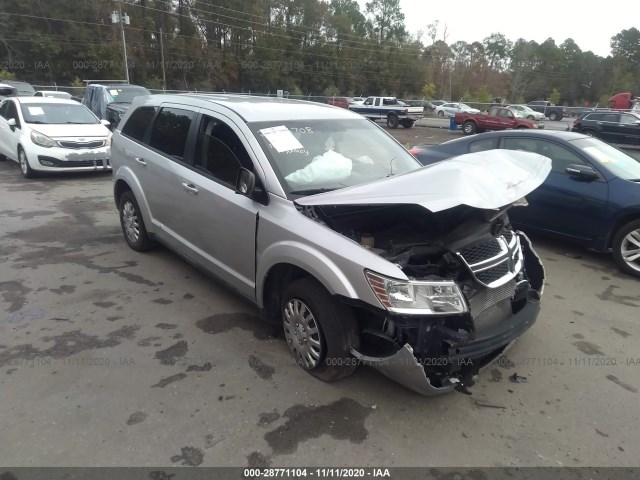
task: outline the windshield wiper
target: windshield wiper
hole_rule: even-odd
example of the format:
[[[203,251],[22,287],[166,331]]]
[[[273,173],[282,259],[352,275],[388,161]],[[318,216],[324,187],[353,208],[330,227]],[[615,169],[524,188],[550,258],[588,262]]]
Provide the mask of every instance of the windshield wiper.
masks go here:
[[[68,121],[64,123],[68,124],[89,124],[86,122],[80,122],[79,122]]]
[[[335,190],[337,189],[335,188],[310,188],[312,189],[296,190],[289,192],[290,194],[295,195],[313,195],[328,192]]]

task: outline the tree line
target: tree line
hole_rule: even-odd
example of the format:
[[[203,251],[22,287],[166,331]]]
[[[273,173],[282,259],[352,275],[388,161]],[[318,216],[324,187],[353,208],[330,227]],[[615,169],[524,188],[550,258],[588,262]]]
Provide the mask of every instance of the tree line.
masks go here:
[[[0,0],[0,78],[16,78],[42,85],[81,85],[84,79],[124,79],[122,29],[124,29],[131,82],[156,89],[221,91],[267,93],[282,89],[294,95],[393,95],[404,98],[435,98],[487,102],[497,96],[515,103],[544,98],[565,105],[604,104],[612,94],[624,91],[640,94],[640,31],[634,27],[623,30],[611,38],[611,54],[605,58],[583,50],[569,37],[558,45],[552,37],[541,43],[521,38],[512,42],[499,32],[471,43],[461,41],[449,43],[446,27],[434,19],[426,19],[424,31],[415,35],[407,31],[399,0],[369,0],[363,10],[355,0],[29,0]],[[130,20],[129,24],[112,23],[112,14],[121,10]]]

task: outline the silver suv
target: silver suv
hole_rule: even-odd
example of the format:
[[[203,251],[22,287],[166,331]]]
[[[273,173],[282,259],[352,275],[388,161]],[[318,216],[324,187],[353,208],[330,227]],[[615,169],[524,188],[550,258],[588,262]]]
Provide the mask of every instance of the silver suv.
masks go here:
[[[506,211],[542,182],[551,168],[548,158],[525,152],[497,151],[474,153],[424,168],[382,128],[345,109],[308,102],[250,97],[188,94],[138,97],[113,135],[112,158],[115,197],[125,239],[133,250],[144,251],[159,241],[255,302],[268,320],[281,323],[292,355],[300,366],[325,382],[351,374],[359,364],[372,365],[397,382],[428,396],[471,386],[480,368],[494,360],[536,321],[545,272],[525,235],[511,229]]]

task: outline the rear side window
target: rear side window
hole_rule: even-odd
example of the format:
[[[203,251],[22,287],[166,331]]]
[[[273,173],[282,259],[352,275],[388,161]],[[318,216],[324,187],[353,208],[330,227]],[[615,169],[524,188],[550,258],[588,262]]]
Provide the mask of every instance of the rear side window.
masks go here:
[[[499,138],[498,137],[494,138],[490,138],[478,140],[473,142],[469,144],[469,153],[477,152],[495,149],[498,147]]]
[[[549,158],[552,160],[552,171],[560,173],[564,173],[567,166],[574,164],[583,165],[588,164],[576,154],[567,148],[544,140],[528,138],[505,138],[504,143],[504,148],[511,150],[522,150],[540,154]]]
[[[122,134],[134,140],[141,142],[143,141],[147,128],[156,112],[156,107],[145,106],[147,107],[140,107],[135,110],[129,118],[122,130]]]
[[[156,118],[152,128],[149,146],[164,153],[169,156],[179,160],[183,160],[188,133],[195,116],[195,112],[176,108],[167,107],[162,109]]]

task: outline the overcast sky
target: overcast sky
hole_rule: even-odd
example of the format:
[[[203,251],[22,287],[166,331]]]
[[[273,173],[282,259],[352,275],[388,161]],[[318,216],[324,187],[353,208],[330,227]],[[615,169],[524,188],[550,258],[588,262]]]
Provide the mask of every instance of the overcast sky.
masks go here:
[[[427,25],[438,19],[440,23],[439,38],[441,40],[445,23],[447,27],[447,44],[460,40],[468,42],[481,41],[493,33],[503,33],[511,42],[521,38],[541,43],[551,36],[558,46],[568,38],[572,38],[583,51],[591,50],[595,54],[605,57],[610,54],[610,38],[622,30],[633,27],[640,28],[640,0],[612,0],[589,2],[578,2],[566,0],[536,0],[530,1],[494,0],[400,0],[407,28],[411,33],[424,32],[423,43],[431,42],[426,35]],[[367,0],[358,0],[363,10]]]

